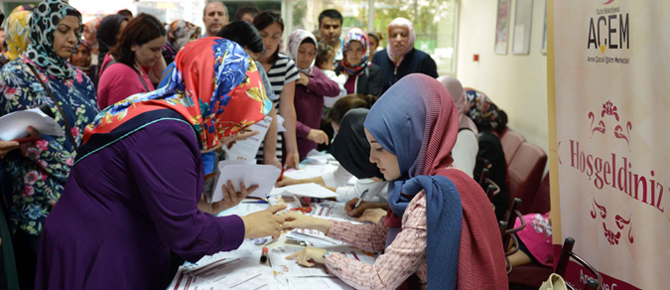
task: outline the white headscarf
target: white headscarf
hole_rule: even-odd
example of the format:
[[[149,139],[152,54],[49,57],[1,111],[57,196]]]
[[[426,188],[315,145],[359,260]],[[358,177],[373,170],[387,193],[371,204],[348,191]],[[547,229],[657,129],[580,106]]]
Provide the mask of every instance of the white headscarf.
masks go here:
[[[311,39],[315,45],[315,49],[318,49],[317,44],[316,37],[310,32],[302,29],[298,29],[293,32],[289,37],[288,49],[289,57],[295,61],[297,67],[297,60],[299,47],[302,42],[306,39]],[[313,66],[314,68],[316,57],[307,69],[302,69],[298,68],[299,71],[308,75],[312,75]]]
[[[413,50],[416,38],[416,34],[413,25],[411,21],[405,18],[400,17],[393,20],[389,25],[387,29],[388,35],[389,40],[387,46],[387,55],[397,68],[400,65],[405,55]],[[408,46],[405,51],[405,52],[399,55],[395,53],[391,47],[391,30],[397,27],[401,27],[409,29],[409,35]]]

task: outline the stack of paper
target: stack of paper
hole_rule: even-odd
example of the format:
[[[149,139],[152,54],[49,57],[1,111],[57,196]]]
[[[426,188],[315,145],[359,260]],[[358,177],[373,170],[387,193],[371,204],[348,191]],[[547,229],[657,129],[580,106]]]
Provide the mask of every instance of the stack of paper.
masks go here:
[[[260,145],[264,139],[272,121],[272,117],[266,116],[264,119],[250,126],[249,129],[253,131],[259,131],[260,133],[245,140],[241,141],[236,141],[234,145],[229,149],[224,146],[224,150],[227,156],[226,160],[255,160],[257,152],[258,152]]]
[[[307,245],[314,247],[327,247],[339,245],[344,245],[344,243],[340,241],[333,238],[327,236],[323,233],[317,230],[307,229],[294,229],[286,234],[286,239],[303,242]]]
[[[334,157],[334,156],[328,153],[322,153],[314,149],[307,153],[306,159],[312,164],[324,165],[329,163],[333,163],[337,164],[337,160]]]
[[[223,190],[223,186],[227,185],[228,181],[231,181],[236,192],[240,192],[240,183],[243,182],[247,188],[257,184],[260,187],[248,196],[253,197],[265,198],[272,190],[275,183],[281,172],[277,167],[270,165],[257,165],[255,160],[226,160],[219,162],[213,183],[212,178],[206,179],[205,195],[209,202],[218,202],[224,199]],[[213,188],[208,189],[208,184],[213,184]],[[209,192],[212,192],[210,196]]]
[[[57,136],[63,136],[64,132],[59,124],[52,118],[47,115],[38,108],[12,112],[0,117],[0,140],[13,140],[29,136],[28,127],[31,126],[37,130],[41,134]]]

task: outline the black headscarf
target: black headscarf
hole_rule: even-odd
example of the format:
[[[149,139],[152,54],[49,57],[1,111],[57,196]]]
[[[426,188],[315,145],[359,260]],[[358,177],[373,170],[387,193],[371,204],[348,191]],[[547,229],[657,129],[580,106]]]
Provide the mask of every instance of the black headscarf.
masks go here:
[[[376,165],[369,161],[370,151],[371,148],[366,138],[363,125],[369,110],[364,108],[356,108],[348,111],[342,119],[339,130],[333,142],[330,147],[329,151],[345,169],[359,179],[377,177],[383,180],[383,176]]]
[[[128,20],[124,16],[116,14],[108,16],[101,20],[96,34],[96,38],[99,44],[99,60],[98,64],[102,65],[104,58],[108,52],[110,48],[116,45],[116,36],[118,33],[122,22]]]

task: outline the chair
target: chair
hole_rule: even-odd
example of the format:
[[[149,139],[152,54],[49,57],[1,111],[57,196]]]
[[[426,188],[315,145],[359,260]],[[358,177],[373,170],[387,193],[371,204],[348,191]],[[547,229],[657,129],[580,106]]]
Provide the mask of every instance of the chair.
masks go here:
[[[597,290],[602,284],[602,275],[591,265],[572,251],[574,246],[575,241],[572,237],[567,237],[564,242],[564,243],[556,268],[555,273],[564,277],[570,258],[573,259],[583,266],[594,275],[598,279],[588,278],[583,289],[586,290]],[[576,290],[575,288],[566,283],[567,287],[572,290]]]
[[[513,159],[521,145],[521,144],[526,142],[525,138],[521,135],[515,132],[508,128],[504,135],[501,135],[500,140],[504,153],[507,164],[509,165]]]
[[[535,145],[524,141],[518,149],[514,158],[508,167],[508,172],[510,180],[510,192],[509,196],[511,202],[513,198],[519,198],[526,201],[518,210],[523,214],[528,214],[533,203],[534,197],[541,182],[542,176],[547,160],[547,155],[542,149]]]
[[[550,184],[550,178],[548,172],[544,177],[536,192],[536,193],[529,210],[530,213],[545,213],[551,210]]]
[[[511,205],[510,204],[510,209],[506,215],[505,221],[500,221],[499,224],[502,239],[503,243],[503,249],[505,249],[505,255],[507,263],[507,270],[508,274],[514,269],[507,257],[515,253],[519,250],[520,245],[516,233],[524,229],[526,225],[525,220],[521,217],[521,224],[518,228],[514,228],[515,222],[517,218],[521,216],[520,211],[519,213],[518,208],[522,202],[520,198],[515,198]],[[508,251],[509,246],[510,242],[513,242],[513,247]]]

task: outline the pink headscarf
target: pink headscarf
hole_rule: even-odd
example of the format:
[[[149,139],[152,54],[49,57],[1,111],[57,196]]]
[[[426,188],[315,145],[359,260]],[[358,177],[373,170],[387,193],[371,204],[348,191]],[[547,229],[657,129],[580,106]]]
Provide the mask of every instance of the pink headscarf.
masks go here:
[[[459,113],[459,130],[464,129],[469,129],[477,135],[478,131],[475,124],[466,114],[468,110],[469,104],[467,100],[466,94],[461,83],[456,78],[449,76],[440,76],[437,80],[441,82],[449,92],[456,105],[457,109]]]
[[[288,48],[289,57],[295,61],[297,66],[298,51],[301,44],[305,39],[311,39],[314,43],[316,49],[318,50],[317,42],[315,36],[310,32],[302,29],[298,29],[293,32],[289,37],[289,41]],[[314,67],[316,58],[315,58],[307,69],[302,69],[298,68],[299,71],[311,76],[313,67]]]
[[[412,22],[405,18],[400,17],[393,20],[389,25],[387,30],[389,38],[386,51],[389,58],[394,64],[397,68],[404,58],[405,55],[413,50],[416,38],[415,31]],[[404,53],[399,55],[394,52],[391,47],[391,30],[397,27],[401,27],[409,29],[409,41],[408,46]]]

